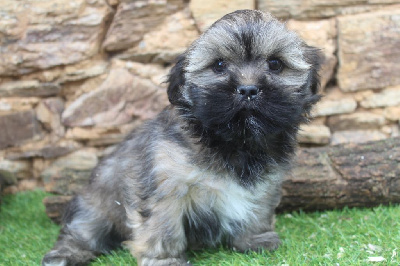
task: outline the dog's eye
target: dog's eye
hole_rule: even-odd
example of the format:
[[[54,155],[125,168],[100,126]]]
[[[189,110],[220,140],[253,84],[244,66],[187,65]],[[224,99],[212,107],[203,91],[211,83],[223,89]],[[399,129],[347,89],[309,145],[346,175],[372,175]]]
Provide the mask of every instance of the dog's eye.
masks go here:
[[[268,66],[270,71],[277,73],[281,72],[281,71],[283,68],[283,62],[279,59],[273,58],[268,60]]]
[[[214,72],[218,74],[222,74],[225,73],[227,66],[226,62],[221,59],[218,60],[213,64],[212,68]]]

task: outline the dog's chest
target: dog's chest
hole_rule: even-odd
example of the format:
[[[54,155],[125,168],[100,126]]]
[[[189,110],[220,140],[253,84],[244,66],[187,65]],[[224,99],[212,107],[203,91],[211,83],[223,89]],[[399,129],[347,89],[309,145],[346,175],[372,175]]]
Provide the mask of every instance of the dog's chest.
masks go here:
[[[176,196],[183,209],[190,224],[200,227],[205,227],[206,230],[217,230],[216,227],[223,233],[234,234],[243,229],[256,220],[256,215],[264,205],[261,203],[266,201],[265,192],[267,185],[263,184],[251,189],[245,188],[241,186],[229,176],[218,175],[210,171],[195,168],[185,176],[174,176]]]
[[[222,236],[229,235],[234,236],[246,230],[249,225],[257,221],[257,215],[262,207],[261,201],[262,193],[261,188],[250,190],[242,187],[232,180],[227,177],[216,176],[208,172],[199,172],[193,183],[186,183],[187,188],[187,193],[183,198],[183,202],[189,228],[189,232],[188,236],[192,235],[192,242],[201,243],[214,244],[220,240]],[[196,173],[192,173],[194,177]]]
[[[235,234],[239,231],[246,228],[250,224],[256,221],[256,214],[260,212],[265,205],[266,197],[266,191],[270,188],[268,183],[261,183],[251,188],[246,188],[242,186],[232,177],[227,174],[217,173],[208,169],[202,168],[188,161],[184,150],[179,151],[169,143],[163,143],[162,149],[158,149],[157,160],[156,175],[162,180],[159,184],[158,191],[175,199],[173,204],[179,204],[181,209],[186,216],[188,224],[199,231],[207,231],[215,237],[215,234]]]
[[[233,218],[242,219],[254,206],[254,201],[256,197],[248,190],[237,185],[235,181],[231,180],[228,180],[224,177],[215,176],[211,173],[204,173],[202,177],[201,177],[192,184],[187,184],[189,188],[188,195],[189,199],[197,204],[214,208],[220,214],[226,216],[230,216]]]

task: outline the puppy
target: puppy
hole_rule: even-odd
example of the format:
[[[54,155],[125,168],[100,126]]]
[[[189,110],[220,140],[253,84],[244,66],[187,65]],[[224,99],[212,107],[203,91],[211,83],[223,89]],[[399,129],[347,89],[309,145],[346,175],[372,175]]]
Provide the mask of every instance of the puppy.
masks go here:
[[[84,192],[73,199],[66,212],[60,236],[54,247],[43,259],[43,265],[70,265],[85,264],[99,254],[108,252],[126,240],[139,265],[187,265],[185,251],[189,248],[198,248],[223,244],[241,252],[261,249],[274,250],[279,246],[280,240],[273,227],[274,210],[280,201],[281,182],[290,165],[290,160],[296,147],[296,136],[300,123],[306,122],[312,105],[317,101],[319,58],[317,50],[305,44],[299,37],[270,15],[259,11],[241,10],[226,15],[216,22],[179,57],[169,76],[168,94],[171,105],[155,118],[130,134],[111,155],[101,161],[93,171],[89,185]]]

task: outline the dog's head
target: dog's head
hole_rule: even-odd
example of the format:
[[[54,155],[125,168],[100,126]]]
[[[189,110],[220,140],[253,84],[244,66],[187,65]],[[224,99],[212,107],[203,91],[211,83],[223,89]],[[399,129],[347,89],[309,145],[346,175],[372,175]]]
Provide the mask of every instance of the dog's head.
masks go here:
[[[318,50],[305,44],[295,33],[286,29],[285,25],[268,14],[259,11],[247,10],[241,10],[226,15],[216,22],[190,46],[186,52],[178,58],[176,65],[172,68],[169,78],[168,96],[171,103],[181,109],[186,117],[199,125],[203,131],[211,132],[220,139],[225,140],[254,138],[258,139],[276,135],[284,131],[296,131],[300,123],[305,121],[311,107],[319,98],[317,94],[319,83],[318,70],[320,65],[319,60]]]

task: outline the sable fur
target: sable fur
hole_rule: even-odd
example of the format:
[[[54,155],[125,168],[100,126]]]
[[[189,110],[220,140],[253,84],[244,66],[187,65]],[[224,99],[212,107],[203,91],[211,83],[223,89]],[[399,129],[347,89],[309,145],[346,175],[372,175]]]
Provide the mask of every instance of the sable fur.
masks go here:
[[[296,136],[300,123],[305,122],[312,106],[319,98],[317,93],[319,84],[319,57],[316,49],[306,45],[298,36],[268,14],[258,11],[242,10],[228,14],[215,23],[179,57],[169,76],[168,94],[171,105],[155,118],[130,134],[111,155],[101,161],[92,173],[89,186],[71,202],[64,218],[62,231],[54,248],[43,258],[42,265],[74,265],[85,264],[97,256],[119,246],[125,240],[140,265],[183,265],[187,263],[185,252],[188,248],[196,248],[225,244],[239,251],[266,249],[273,250],[279,246],[280,240],[273,227],[274,210],[279,203],[282,178],[289,168],[296,143]],[[279,71],[275,70],[272,61],[276,59],[284,65]]]

